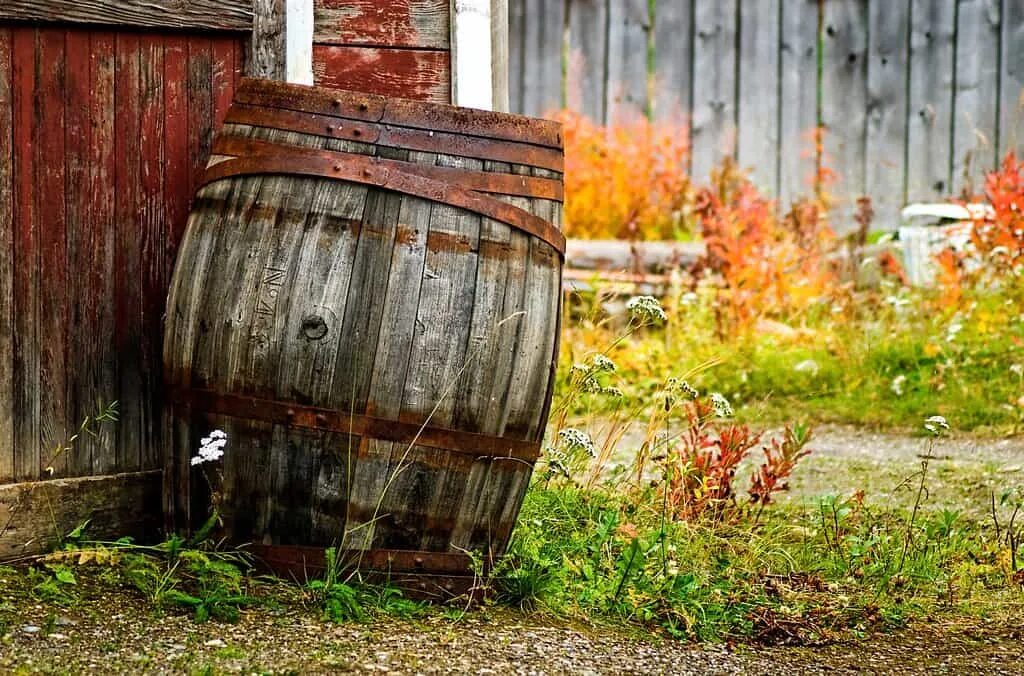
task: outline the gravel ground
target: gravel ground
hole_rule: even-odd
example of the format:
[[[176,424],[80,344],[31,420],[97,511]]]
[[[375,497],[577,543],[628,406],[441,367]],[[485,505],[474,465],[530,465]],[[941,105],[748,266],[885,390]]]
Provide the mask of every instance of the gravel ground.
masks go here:
[[[905,632],[865,637],[862,641],[814,647],[703,646],[611,629],[568,624],[548,618],[496,610],[471,612],[457,621],[438,613],[417,621],[379,620],[366,624],[336,625],[322,622],[315,610],[292,604],[283,610],[256,609],[245,611],[239,624],[195,623],[186,615],[158,613],[141,598],[102,586],[84,595],[90,602],[68,608],[22,601],[8,603],[0,583],[0,673],[319,673],[659,674],[975,673],[1007,674],[1022,673],[1024,627],[1003,620],[971,625],[920,623]],[[813,454],[797,474],[790,499],[799,500],[827,492],[842,492],[864,483],[883,496],[919,464],[925,440],[831,426],[817,431]],[[936,444],[934,500],[955,499],[984,507],[983,496],[995,486],[1024,482],[1024,439],[991,440],[947,439]]]
[[[752,646],[702,646],[602,629],[565,625],[507,611],[474,612],[457,621],[437,616],[414,622],[387,620],[343,626],[322,623],[310,612],[275,614],[265,610],[247,612],[237,625],[195,624],[188,616],[156,614],[140,601],[100,592],[90,605],[47,618],[50,609],[40,606],[27,609],[21,622],[0,640],[0,673],[375,673],[420,674],[461,673],[490,674],[768,674],[865,673],[1019,673],[1024,650],[1019,631],[1002,628],[996,634],[979,626],[928,626],[900,634],[875,636],[857,643],[810,648],[760,648]]]

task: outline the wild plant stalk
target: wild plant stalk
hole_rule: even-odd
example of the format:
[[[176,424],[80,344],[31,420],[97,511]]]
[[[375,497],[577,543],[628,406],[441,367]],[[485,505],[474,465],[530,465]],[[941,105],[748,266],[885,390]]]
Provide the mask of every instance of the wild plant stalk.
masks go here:
[[[925,421],[925,429],[931,434],[926,451],[922,459],[917,490],[905,533],[904,540],[899,562],[895,574],[899,575],[903,570],[908,552],[913,540],[913,531],[918,513],[923,502],[926,492],[926,483],[929,466],[931,461],[934,457],[933,452],[936,438],[941,435],[943,431],[948,430],[949,426],[945,419],[940,416],[932,416]]]

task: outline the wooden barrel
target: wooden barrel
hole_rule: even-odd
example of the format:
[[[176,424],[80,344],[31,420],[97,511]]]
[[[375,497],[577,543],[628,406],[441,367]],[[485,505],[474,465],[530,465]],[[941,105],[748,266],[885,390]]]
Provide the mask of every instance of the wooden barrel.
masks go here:
[[[295,571],[314,566],[328,545],[374,569],[417,574],[418,585],[444,587],[468,567],[467,551],[499,556],[507,545],[544,434],[557,358],[562,256],[561,214],[563,153],[560,126],[550,121],[247,78],[241,82],[197,193],[170,287],[165,328],[164,367],[168,385],[166,507],[174,528],[197,528],[216,502],[226,536],[235,543],[254,543],[257,553],[279,569]],[[227,433],[226,455],[217,464],[191,465],[201,439],[217,428]]]

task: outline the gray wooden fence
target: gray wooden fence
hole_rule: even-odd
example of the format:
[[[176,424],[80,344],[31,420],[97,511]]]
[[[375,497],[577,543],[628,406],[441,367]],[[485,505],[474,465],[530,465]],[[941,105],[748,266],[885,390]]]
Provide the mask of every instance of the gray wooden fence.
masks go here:
[[[810,190],[812,178],[821,162],[838,172],[839,180],[832,191],[847,215],[859,195],[870,195],[875,205],[878,226],[894,225],[899,208],[906,202],[945,198],[974,183],[1010,148],[1020,150],[1024,134],[1024,0],[511,0],[510,80],[512,109],[539,116],[566,105],[604,123],[639,114],[688,122],[692,148],[690,172],[700,180],[727,153],[751,168],[757,184],[786,202]],[[825,131],[823,152],[814,151],[813,130],[820,125]]]

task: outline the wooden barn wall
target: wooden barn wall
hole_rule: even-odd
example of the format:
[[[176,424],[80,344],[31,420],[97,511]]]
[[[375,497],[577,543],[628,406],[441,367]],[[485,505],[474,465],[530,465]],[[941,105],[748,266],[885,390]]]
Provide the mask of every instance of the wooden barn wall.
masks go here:
[[[447,103],[451,101],[450,0],[315,0],[313,63],[315,83],[320,85],[420,100]]]
[[[196,180],[208,154],[213,128],[229,106],[243,57],[241,38],[224,34],[195,34],[0,23],[0,284],[0,483],[51,477],[71,477],[134,472],[161,467],[155,437],[159,424],[161,319],[175,251],[185,225]],[[115,400],[119,402],[121,422],[103,427],[100,436],[81,435],[68,453],[53,455],[76,432],[82,420]]]
[[[541,116],[565,105],[605,124],[640,114],[687,124],[692,148],[689,170],[700,181],[727,154],[749,167],[758,184],[785,202],[809,191],[819,168],[826,165],[837,173],[840,181],[830,188],[847,216],[859,195],[871,196],[877,213],[876,225],[895,225],[900,207],[908,201],[943,199],[975,185],[1008,149],[1021,150],[1024,139],[1024,0],[510,0],[510,86],[512,111]],[[823,147],[815,148],[814,129],[824,128]]]

